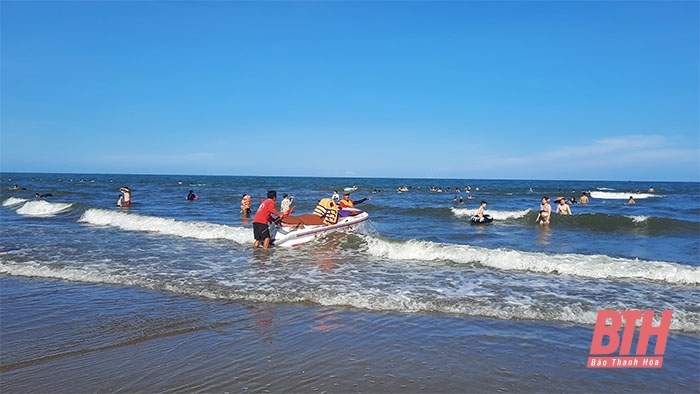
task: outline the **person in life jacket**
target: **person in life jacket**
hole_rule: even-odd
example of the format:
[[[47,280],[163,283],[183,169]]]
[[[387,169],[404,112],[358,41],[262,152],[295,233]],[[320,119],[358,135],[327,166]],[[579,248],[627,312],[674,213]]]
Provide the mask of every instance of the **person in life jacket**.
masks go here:
[[[251,196],[247,194],[243,194],[241,202],[241,209],[240,213],[244,214],[245,215],[249,215],[251,212]]]
[[[355,204],[360,204],[366,201],[371,200],[371,196],[364,198],[360,200],[351,200],[350,197],[350,193],[346,193],[342,196],[344,197],[339,201],[338,205],[339,205],[341,209],[348,208],[354,208]]]

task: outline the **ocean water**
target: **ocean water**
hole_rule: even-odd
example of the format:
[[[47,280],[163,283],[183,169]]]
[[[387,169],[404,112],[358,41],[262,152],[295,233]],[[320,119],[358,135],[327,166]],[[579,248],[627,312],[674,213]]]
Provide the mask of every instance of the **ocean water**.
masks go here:
[[[65,313],[78,299],[61,306],[36,308],[8,314],[15,293],[61,293],[64,285],[89,287],[103,294],[99,302],[143,315],[138,306],[121,304],[122,293],[107,289],[131,289],[157,304],[166,295],[181,297],[209,308],[283,306],[293,315],[306,308],[345,316],[346,329],[355,315],[367,320],[405,321],[434,330],[434,326],[467,324],[482,327],[474,337],[489,342],[488,330],[500,330],[500,359],[514,357],[520,350],[509,350],[507,331],[516,339],[519,326],[540,338],[553,336],[562,350],[573,340],[581,360],[571,360],[571,368],[583,369],[598,309],[673,309],[672,334],[667,346],[689,362],[664,367],[666,389],[677,391],[698,390],[698,339],[700,335],[700,187],[699,183],[653,182],[480,180],[466,179],[401,179],[45,174],[1,174],[0,280],[3,284],[2,337],[3,354],[0,370],[6,374],[72,352],[64,339],[37,334],[44,346],[27,346],[28,337],[18,328],[42,331],[40,320],[48,313]],[[334,234],[298,247],[254,251],[251,218],[239,214],[241,195],[252,194],[254,203],[270,189],[295,196],[296,213],[310,213],[318,200],[353,185],[352,199],[373,198],[358,206],[370,213],[370,220],[356,232]],[[574,216],[553,215],[549,227],[535,224],[541,196],[579,198],[583,190],[591,193],[589,205],[571,205]],[[540,389],[522,370],[478,387],[486,390],[502,387]],[[311,390],[315,381],[299,384],[291,373],[274,378],[278,389]],[[488,201],[487,212],[496,220],[490,225],[472,225],[469,220],[482,199]],[[121,185],[132,189],[132,207],[115,207]],[[572,390],[589,388],[593,391],[628,388],[624,383],[607,383],[597,386],[574,386]],[[89,348],[90,332],[78,331],[69,343]],[[235,381],[196,388],[204,391],[237,386]],[[569,371],[555,367],[549,379],[564,379]],[[350,341],[348,346],[366,347],[373,340],[367,338]],[[394,333],[394,339],[405,339],[416,332],[408,329]],[[130,341],[116,331],[109,335],[116,344]],[[405,383],[378,391],[400,391],[411,386]],[[461,381],[452,381],[444,390],[459,391]],[[331,330],[341,325],[330,319],[321,325]],[[184,200],[190,189],[200,197],[198,201]],[[165,326],[142,321],[156,333]],[[650,383],[642,383],[634,389],[654,391]],[[100,316],[81,315],[93,326]],[[450,349],[449,339],[435,346]],[[362,391],[350,384],[341,391]],[[35,193],[53,195],[37,201]],[[454,198],[462,195],[465,205],[458,205]],[[61,322],[79,318],[68,313]],[[396,188],[406,185],[409,190],[398,194]],[[625,205],[632,194],[637,204]],[[431,186],[453,191],[433,192]],[[576,331],[575,340],[568,337],[570,330]],[[176,319],[166,313],[161,319]]]

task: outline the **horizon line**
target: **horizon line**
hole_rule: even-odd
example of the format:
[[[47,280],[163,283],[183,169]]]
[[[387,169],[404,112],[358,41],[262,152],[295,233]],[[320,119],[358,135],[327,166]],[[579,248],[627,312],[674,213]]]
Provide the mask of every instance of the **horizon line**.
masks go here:
[[[193,176],[216,177],[251,177],[274,178],[326,178],[330,179],[334,178],[361,179],[398,179],[435,180],[439,179],[448,180],[473,180],[496,181],[553,181],[576,182],[626,182],[667,183],[700,183],[700,179],[696,180],[639,180],[629,179],[625,180],[619,179],[545,179],[523,178],[479,178],[457,177],[420,177],[394,176],[390,177],[386,176],[358,176],[354,175],[334,176],[306,175],[253,175],[231,174],[183,174],[161,173],[118,173],[96,172],[42,172],[20,171],[6,171],[0,170],[0,175],[9,174],[36,174],[59,175],[93,175],[154,176],[168,176],[179,177]]]

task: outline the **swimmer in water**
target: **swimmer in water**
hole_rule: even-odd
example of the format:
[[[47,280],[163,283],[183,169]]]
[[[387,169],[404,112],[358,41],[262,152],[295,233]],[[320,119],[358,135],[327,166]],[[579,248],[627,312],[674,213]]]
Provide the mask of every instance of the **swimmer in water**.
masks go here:
[[[546,196],[542,196],[542,202],[540,206],[540,213],[537,218],[537,222],[541,224],[549,224],[550,222],[551,211],[551,207],[549,204],[550,199]]]
[[[124,186],[120,188],[120,190],[123,194],[123,206],[128,208],[131,204],[131,192],[129,188],[125,186]]]
[[[556,213],[563,215],[572,215],[572,212],[569,205],[567,204],[565,199],[563,198],[562,198],[558,200],[558,204],[557,208]]]

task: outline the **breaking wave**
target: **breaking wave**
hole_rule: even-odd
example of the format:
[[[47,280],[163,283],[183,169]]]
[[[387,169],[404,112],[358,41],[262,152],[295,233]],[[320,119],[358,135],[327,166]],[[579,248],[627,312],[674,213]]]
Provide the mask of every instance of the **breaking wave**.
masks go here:
[[[148,272],[125,269],[114,262],[93,263],[89,264],[60,262],[48,264],[35,261],[14,262],[0,260],[0,274],[48,278],[81,282],[133,286],[191,296],[236,301],[279,303],[313,303],[326,306],[352,307],[367,310],[406,313],[442,313],[495,318],[505,320],[526,320],[562,322],[591,325],[595,324],[598,310],[602,307],[599,303],[590,301],[586,296],[548,297],[545,292],[529,289],[527,295],[512,295],[503,297],[493,293],[495,283],[474,283],[457,281],[457,288],[448,289],[435,284],[430,291],[409,283],[380,286],[359,286],[343,282],[319,283],[310,272],[299,272],[300,264],[294,264],[295,274],[279,278],[268,275],[252,275],[243,268],[228,273],[190,272],[185,275],[156,275]],[[700,332],[700,316],[693,308],[692,299],[689,303],[675,304],[671,330],[695,333]],[[622,309],[638,308],[630,299],[604,307]]]
[[[659,197],[664,197],[663,195],[659,195],[650,193],[643,193],[621,192],[594,191],[590,192],[590,197],[594,198],[603,199],[622,199],[627,200],[631,195],[636,199],[641,199]]]
[[[205,222],[190,222],[167,218],[163,218],[101,209],[88,209],[78,221],[89,225],[115,227],[123,230],[152,232],[167,235],[207,240],[212,239],[222,239],[231,240],[240,244],[252,243],[253,239],[251,230],[243,228]]]
[[[526,210],[507,211],[487,210],[487,214],[491,216],[495,220],[499,220],[518,219],[524,217],[530,213],[535,211],[531,209],[524,209]],[[469,218],[477,213],[477,209],[460,208],[452,207],[451,210],[454,215],[458,217],[464,217]]]
[[[15,206],[26,202],[30,200],[20,198],[12,197],[11,197],[2,202],[2,206],[7,207]]]
[[[668,218],[660,218],[652,216],[636,215],[613,215],[602,213],[576,213],[577,207],[572,205],[573,215],[563,215],[553,214],[552,222],[560,228],[568,228],[580,230],[587,230],[597,232],[622,232],[638,234],[655,235],[678,233],[696,233],[700,231],[700,225],[696,222],[692,222]],[[512,221],[522,224],[534,225],[537,217],[537,211],[530,209],[516,211],[499,211],[489,210],[485,211],[496,221]],[[459,208],[451,207],[451,211],[454,216],[467,220],[476,213],[477,209]]]
[[[434,261],[445,260],[461,264],[478,264],[482,266],[503,270],[524,271],[535,273],[569,275],[590,278],[627,279],[656,281],[669,283],[695,286],[700,285],[700,268],[675,263],[611,257],[606,255],[550,254],[500,249],[488,249],[464,245],[438,243],[416,240],[391,242],[367,235],[368,252],[372,255],[393,260],[403,260]]]
[[[24,216],[49,217],[70,210],[73,204],[69,203],[52,203],[41,200],[39,201],[29,201],[16,210],[17,213]]]

